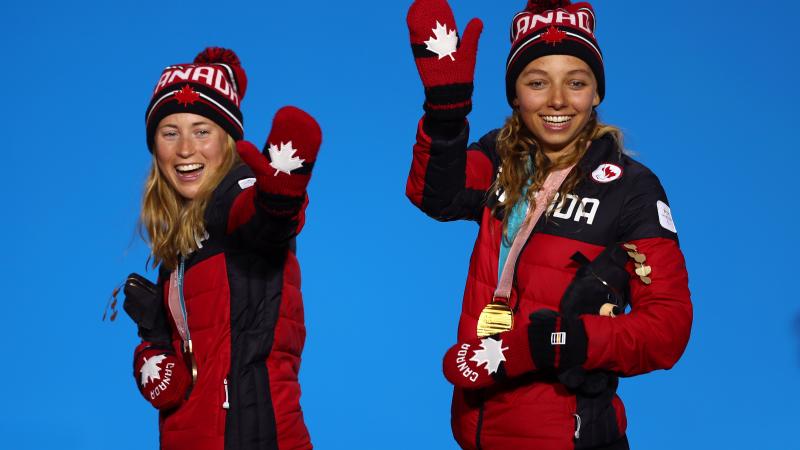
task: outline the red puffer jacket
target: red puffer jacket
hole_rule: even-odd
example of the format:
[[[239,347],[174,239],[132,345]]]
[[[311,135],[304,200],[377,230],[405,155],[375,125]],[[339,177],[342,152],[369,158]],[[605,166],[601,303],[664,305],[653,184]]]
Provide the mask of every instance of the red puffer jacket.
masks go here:
[[[160,412],[161,449],[166,450],[283,450],[312,448],[301,410],[298,377],[305,333],[299,266],[294,251],[294,237],[303,225],[303,211],[291,218],[274,217],[260,207],[252,173],[246,165],[240,165],[232,170],[215,190],[205,214],[208,236],[201,248],[185,260],[183,284],[187,318],[197,367],[197,378],[187,398],[175,409]],[[161,269],[158,282],[164,295],[165,309],[169,311],[170,272]],[[180,356],[182,341],[176,330],[175,318],[170,314],[174,351]],[[150,344],[144,341],[137,349],[137,353]]]
[[[573,278],[579,265],[570,258],[577,250],[592,259],[609,245],[635,244],[653,270],[647,281],[635,274],[633,260],[626,265],[630,275],[630,313],[613,318],[596,315],[581,315],[588,336],[588,357],[583,366],[588,371],[606,371],[611,377],[605,394],[592,398],[566,388],[554,376],[536,372],[481,390],[454,389],[452,411],[452,429],[457,442],[465,449],[501,449],[520,448],[553,449],[592,448],[627,448],[625,411],[620,398],[616,396],[617,376],[630,376],[672,367],[682,355],[689,338],[692,316],[687,274],[665,193],[653,172],[621,152],[612,138],[606,136],[595,141],[576,167],[582,177],[576,189],[563,203],[556,199],[549,215],[539,219],[517,262],[511,304],[514,309],[515,327],[527,327],[529,314],[544,307],[558,311],[563,293]],[[467,147],[468,126],[450,138],[428,136],[420,122],[407,189],[408,198],[425,213],[440,221],[467,219],[479,221],[480,227],[470,262],[458,332],[458,342],[475,341],[478,315],[491,300],[497,284],[502,218],[491,211],[502,192],[488,192],[499,169],[499,158],[495,150],[497,130]]]

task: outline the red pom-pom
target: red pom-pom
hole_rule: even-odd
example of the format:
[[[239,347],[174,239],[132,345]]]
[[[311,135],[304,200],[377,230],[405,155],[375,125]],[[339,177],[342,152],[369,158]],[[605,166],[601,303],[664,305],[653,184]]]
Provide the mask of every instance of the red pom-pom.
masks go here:
[[[570,0],[529,0],[525,10],[538,14],[545,11],[562,8],[571,4]]]
[[[197,55],[194,60],[194,64],[206,64],[221,63],[236,66],[241,66],[239,58],[232,50],[219,47],[208,47]]]
[[[208,47],[197,55],[194,60],[194,64],[213,64],[217,63],[230,65],[233,70],[236,78],[236,82],[240,99],[243,99],[247,88],[247,77],[239,59],[235,52],[229,49],[218,47]]]

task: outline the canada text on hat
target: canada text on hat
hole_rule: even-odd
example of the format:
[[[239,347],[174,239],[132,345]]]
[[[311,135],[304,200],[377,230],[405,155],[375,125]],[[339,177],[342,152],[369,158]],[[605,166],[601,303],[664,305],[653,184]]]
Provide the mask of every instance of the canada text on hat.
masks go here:
[[[575,12],[571,12],[564,9],[551,10],[538,13],[523,11],[517,14],[512,21],[511,36],[512,47],[516,47],[518,53],[527,43],[520,44],[520,40],[528,38],[531,42],[541,38],[547,41],[547,33],[540,34],[539,31],[554,26],[569,27],[563,31],[566,35],[579,40],[592,48],[602,61],[602,55],[596,44],[596,39],[594,35],[595,23],[594,13],[590,7],[582,7]],[[589,35],[590,39],[577,33],[570,32],[569,28],[579,29]],[[512,55],[509,61],[510,65],[516,55]]]
[[[241,105],[232,69],[227,64],[199,65],[179,66],[170,66],[165,69],[154,89],[154,94],[160,90],[174,84],[185,82],[200,83],[212,88],[227,98],[237,106]],[[230,84],[227,80],[231,80]]]

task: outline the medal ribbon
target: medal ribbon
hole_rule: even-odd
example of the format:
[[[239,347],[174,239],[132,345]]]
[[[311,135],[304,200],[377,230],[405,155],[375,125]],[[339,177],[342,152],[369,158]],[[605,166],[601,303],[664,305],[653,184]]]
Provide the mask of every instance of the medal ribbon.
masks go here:
[[[176,325],[177,330],[182,339],[184,346],[184,350],[188,349],[189,344],[191,340],[187,323],[185,303],[183,293],[184,261],[182,257],[178,268],[171,273],[170,278],[168,301],[170,312]]]
[[[550,172],[546,178],[541,189],[534,194],[535,209],[531,211],[529,204],[526,220],[517,233],[510,249],[494,294],[494,299],[510,299],[516,263],[522,249],[536,224],[544,212],[548,208],[556,193],[563,183],[570,171],[574,168],[574,164],[568,167]]]

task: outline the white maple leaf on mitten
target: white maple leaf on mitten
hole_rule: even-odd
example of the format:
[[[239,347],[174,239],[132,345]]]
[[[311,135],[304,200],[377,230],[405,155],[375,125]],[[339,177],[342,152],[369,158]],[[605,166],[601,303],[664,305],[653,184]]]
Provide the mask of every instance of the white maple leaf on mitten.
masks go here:
[[[146,358],[144,363],[140,370],[141,378],[141,383],[143,387],[150,381],[160,379],[160,372],[161,368],[158,366],[165,358],[166,360],[166,355],[157,355],[150,358]]]
[[[269,144],[268,150],[271,161],[270,166],[276,170],[274,175],[277,176],[279,172],[282,172],[291,175],[291,171],[302,167],[305,160],[294,156],[297,150],[292,147],[292,140],[287,143],[280,142],[280,147],[273,144]]]
[[[458,37],[455,30],[448,30],[446,26],[441,24],[437,20],[436,24],[436,28],[432,29],[434,36],[433,36],[425,42],[427,50],[431,51],[437,54],[439,59],[449,56],[454,62],[455,60],[452,54],[457,51]]]
[[[508,349],[508,347],[502,348],[502,340],[496,340],[489,338],[481,339],[481,349],[475,351],[473,357],[469,360],[476,362],[478,367],[485,364],[485,368],[490,375],[497,372],[501,361],[506,361],[503,351]]]

